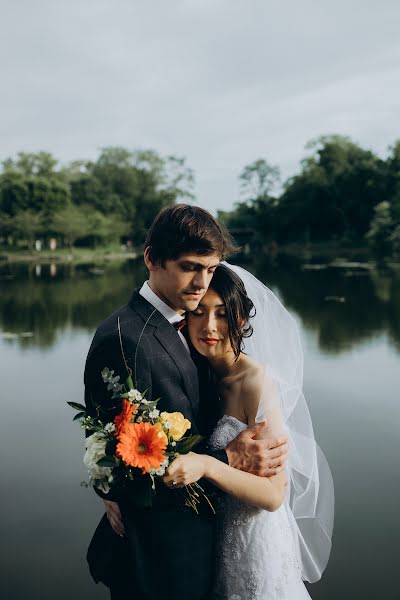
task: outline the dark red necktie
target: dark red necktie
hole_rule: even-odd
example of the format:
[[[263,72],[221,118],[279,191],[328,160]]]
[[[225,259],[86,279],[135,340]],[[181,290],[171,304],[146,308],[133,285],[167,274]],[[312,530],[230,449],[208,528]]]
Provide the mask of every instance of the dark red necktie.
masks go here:
[[[186,320],[184,319],[181,320],[173,323],[173,325],[177,332],[181,331],[182,328],[185,327],[186,323]]]

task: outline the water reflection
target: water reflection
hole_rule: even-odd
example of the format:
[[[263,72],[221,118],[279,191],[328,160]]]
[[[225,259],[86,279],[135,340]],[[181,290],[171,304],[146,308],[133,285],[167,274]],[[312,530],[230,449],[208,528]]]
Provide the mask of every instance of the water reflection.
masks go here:
[[[85,561],[86,548],[102,511],[102,504],[95,494],[79,485],[87,476],[82,460],[84,434],[71,420],[73,411],[67,406],[66,401],[82,401],[84,363],[94,328],[113,310],[128,299],[133,288],[138,287],[146,276],[142,260],[132,262],[76,265],[0,265],[0,378],[4,397],[0,433],[5,455],[12,449],[12,460],[4,462],[2,498],[5,516],[2,532],[8,550],[0,557],[7,578],[1,589],[2,597],[19,600],[68,600],[75,598],[97,600],[109,598],[104,587],[93,585]],[[313,264],[304,269],[299,262],[280,258],[272,264],[264,259],[247,267],[275,290],[288,308],[299,316],[305,351],[305,394],[309,404],[317,438],[329,461],[335,481],[336,513],[332,556],[322,581],[310,587],[313,600],[398,598],[396,574],[400,522],[397,517],[400,494],[398,478],[394,477],[400,452],[398,391],[399,387],[399,358],[392,348],[400,349],[399,302],[400,272],[367,269],[354,266],[336,268]],[[357,346],[357,352],[345,352],[348,348]],[[44,569],[47,577],[37,577]],[[384,439],[382,449],[376,442]]]
[[[297,261],[280,258],[279,262],[261,261],[253,267],[253,272],[268,285],[277,290],[285,306],[299,315],[305,328],[317,333],[320,349],[327,353],[339,353],[373,338],[379,334],[386,333],[391,343],[400,351],[400,270],[380,270],[367,266],[340,267],[321,265],[314,269],[312,265],[302,265]]]
[[[10,265],[0,268],[0,328],[8,334],[19,334],[32,331],[33,337],[17,336],[18,344],[23,348],[34,346],[49,348],[53,346],[60,335],[67,328],[77,328],[93,331],[105,316],[127,301],[133,289],[139,285],[146,275],[142,260],[122,263],[110,263],[101,269],[91,264],[75,265],[41,265],[39,270],[36,265]]]
[[[23,348],[35,346],[43,348],[51,348],[65,328],[78,328],[91,331],[114,309],[127,301],[133,289],[141,284],[145,277],[145,270],[142,259],[118,263],[110,263],[100,266],[91,264],[9,265],[0,266],[0,326],[6,339],[11,343],[17,343]],[[339,353],[385,332],[398,351],[400,347],[400,272],[355,266],[341,268],[323,265],[301,265],[298,261],[281,257],[272,263],[264,259],[248,267],[261,279],[276,290],[286,306],[298,314],[305,328],[317,333],[320,349],[327,353]]]

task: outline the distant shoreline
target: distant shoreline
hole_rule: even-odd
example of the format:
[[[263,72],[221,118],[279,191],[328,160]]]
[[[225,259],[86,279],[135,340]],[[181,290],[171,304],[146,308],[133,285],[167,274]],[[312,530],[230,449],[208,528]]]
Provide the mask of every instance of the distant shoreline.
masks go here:
[[[22,251],[14,251],[0,252],[0,264],[13,263],[39,263],[43,264],[56,263],[69,263],[104,262],[118,261],[130,259],[137,259],[140,253],[135,251],[123,252],[104,250],[100,250],[74,249],[72,252],[68,250],[32,252]]]
[[[67,249],[37,251],[17,250],[9,251],[0,251],[0,265],[20,263],[53,264],[51,263],[68,264],[115,262],[136,259],[142,255],[142,249],[132,249],[128,251],[106,248],[91,249],[85,248],[74,248],[72,252]],[[277,246],[274,250],[266,248],[261,254],[272,259],[277,256],[297,257],[301,262],[308,263],[318,262],[327,263],[345,261],[372,264],[376,263],[376,258],[370,252],[367,246],[353,246],[346,244],[335,244],[329,242],[304,244],[296,243]],[[254,254],[251,250],[247,252],[240,252],[230,259],[245,263],[253,260]],[[386,256],[383,261],[392,266],[400,264],[399,258],[391,256]]]

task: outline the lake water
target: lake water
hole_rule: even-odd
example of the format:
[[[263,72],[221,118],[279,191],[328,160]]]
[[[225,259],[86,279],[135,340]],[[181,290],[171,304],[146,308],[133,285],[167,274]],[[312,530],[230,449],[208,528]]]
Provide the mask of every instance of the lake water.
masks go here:
[[[82,462],[83,437],[66,401],[82,401],[84,360],[95,328],[104,317],[129,298],[131,290],[141,284],[145,274],[141,260],[103,265],[0,265],[0,371],[2,406],[0,429],[2,465],[2,511],[1,597],[10,600],[37,600],[107,599],[106,588],[92,583],[84,561],[87,545],[102,512],[102,503],[93,492],[79,485],[87,477]],[[283,259],[272,264],[266,260],[248,267],[278,294],[300,324],[305,354],[305,392],[313,419],[316,436],[330,463],[335,483],[336,517],[331,560],[322,580],[309,588],[314,600],[396,600],[399,596],[396,572],[400,555],[400,492],[399,471],[400,441],[400,271],[361,268],[356,265],[326,266],[306,266]]]

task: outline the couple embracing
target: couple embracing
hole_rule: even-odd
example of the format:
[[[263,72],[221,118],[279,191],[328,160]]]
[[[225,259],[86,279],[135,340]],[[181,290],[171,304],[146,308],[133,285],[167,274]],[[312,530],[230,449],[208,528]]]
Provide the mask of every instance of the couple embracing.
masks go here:
[[[192,451],[176,458],[159,481],[151,508],[138,507],[125,489],[97,493],[103,498],[106,512],[90,545],[88,559],[93,577],[109,585],[112,600],[194,599],[247,600],[300,600],[310,597],[303,582],[319,580],[329,558],[332,528],[333,492],[329,469],[314,439],[310,417],[302,392],[302,352],[296,324],[271,291],[246,270],[220,261],[235,250],[231,239],[210,214],[197,206],[177,205],[160,211],[146,237],[144,259],[150,277],[125,305],[108,317],[98,328],[88,354],[85,371],[85,400],[88,411],[94,410],[93,398],[112,413],[113,403],[105,391],[101,373],[106,364],[125,379],[127,366],[135,375],[137,388],[149,398],[160,398],[158,408],[163,411],[182,413],[191,423],[191,433],[203,436],[203,442]],[[198,514],[182,502],[182,489],[198,480],[209,495],[216,511],[201,509]],[[125,356],[121,359],[121,341]]]

